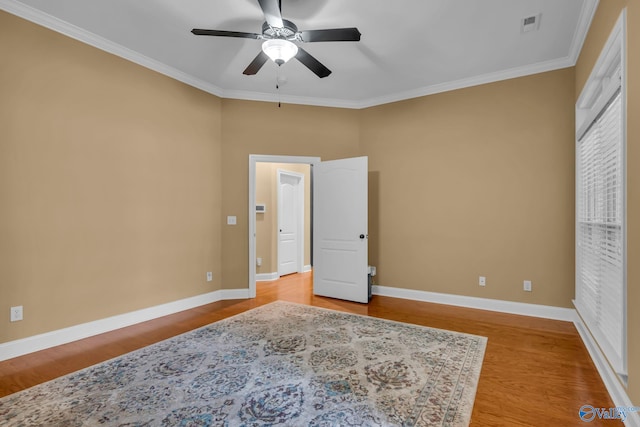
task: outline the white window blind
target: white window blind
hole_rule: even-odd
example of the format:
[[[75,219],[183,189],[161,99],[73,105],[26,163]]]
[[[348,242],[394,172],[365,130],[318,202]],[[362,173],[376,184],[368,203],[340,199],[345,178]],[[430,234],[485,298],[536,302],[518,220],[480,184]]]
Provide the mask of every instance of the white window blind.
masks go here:
[[[576,307],[614,369],[619,373],[626,374],[625,286],[624,209],[624,172],[623,115],[621,91],[619,87],[580,138],[577,145],[577,171],[576,194],[577,199],[576,250]]]

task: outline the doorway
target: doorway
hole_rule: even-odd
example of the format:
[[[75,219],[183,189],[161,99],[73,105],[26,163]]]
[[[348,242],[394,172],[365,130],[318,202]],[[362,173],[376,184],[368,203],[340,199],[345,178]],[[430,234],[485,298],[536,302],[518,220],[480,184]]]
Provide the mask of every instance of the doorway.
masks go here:
[[[368,227],[367,223],[368,197],[368,157],[340,159],[322,162],[315,157],[269,156],[249,155],[249,298],[255,298],[256,294],[256,196],[256,167],[258,163],[285,163],[310,165],[310,210],[314,214],[310,218],[312,244],[309,259],[314,272],[314,294],[353,301],[366,303],[371,294],[368,290]]]
[[[314,157],[283,156],[263,155],[250,155],[249,158],[249,297],[253,299],[256,295],[257,257],[257,224],[259,220],[263,221],[266,215],[257,213],[256,208],[256,204],[263,206],[269,211],[269,207],[261,200],[256,200],[257,188],[257,176],[258,164],[263,163],[267,163],[274,164],[281,163],[297,165],[310,165],[310,169],[315,164],[320,163],[320,157]],[[306,183],[307,187],[312,188],[312,180]],[[273,276],[279,275],[279,272],[275,272]],[[309,223],[311,226],[312,220],[310,217]],[[269,276],[259,276],[263,279]],[[303,270],[308,267],[303,265]],[[274,247],[274,253],[278,248]],[[309,242],[312,236],[309,236]],[[262,259],[263,265],[265,260]]]
[[[311,213],[311,167],[306,164],[260,162],[256,163],[256,212],[254,213],[256,221],[256,282],[273,281],[284,275],[309,271],[311,262]]]

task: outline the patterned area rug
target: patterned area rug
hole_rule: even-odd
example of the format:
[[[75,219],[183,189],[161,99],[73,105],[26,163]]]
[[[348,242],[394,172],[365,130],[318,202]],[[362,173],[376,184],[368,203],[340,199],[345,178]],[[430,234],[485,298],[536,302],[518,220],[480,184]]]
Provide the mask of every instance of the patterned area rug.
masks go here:
[[[469,422],[487,339],[480,337],[284,302],[275,302],[6,397],[0,400],[0,424],[14,426],[277,426],[466,426]]]

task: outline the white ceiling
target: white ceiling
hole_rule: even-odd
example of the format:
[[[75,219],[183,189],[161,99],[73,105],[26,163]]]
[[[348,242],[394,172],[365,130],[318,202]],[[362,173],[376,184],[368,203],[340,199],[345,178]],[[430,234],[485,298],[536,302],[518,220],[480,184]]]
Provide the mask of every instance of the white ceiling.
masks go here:
[[[303,44],[306,50],[334,72],[329,77],[320,79],[295,59],[278,68],[271,60],[253,77],[241,74],[261,49],[261,41],[251,39],[196,36],[189,33],[192,28],[228,30],[260,33],[264,17],[256,0],[0,0],[0,8],[125,58],[221,97],[343,107],[361,108],[469,86],[574,66],[599,0],[399,0],[391,2],[364,0],[282,0],[282,15],[303,30],[348,27],[357,27],[362,34],[361,42],[332,42]],[[530,32],[521,32],[522,18],[541,13],[539,30]],[[278,77],[285,82],[276,90],[276,81]]]

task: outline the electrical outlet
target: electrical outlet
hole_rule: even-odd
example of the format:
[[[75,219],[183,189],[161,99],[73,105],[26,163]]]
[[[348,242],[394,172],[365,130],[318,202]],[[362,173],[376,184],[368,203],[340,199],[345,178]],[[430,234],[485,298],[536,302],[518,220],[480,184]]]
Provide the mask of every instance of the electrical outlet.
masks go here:
[[[484,276],[479,276],[479,286],[483,286],[483,288],[486,284],[486,277]]]
[[[23,306],[16,306],[10,308],[10,321],[13,322],[19,321],[23,320]]]
[[[213,279],[213,273],[211,272],[207,272],[206,274],[206,278],[207,282],[211,282]]]
[[[531,292],[532,290],[532,282],[528,280],[525,280],[523,286],[524,291]]]

